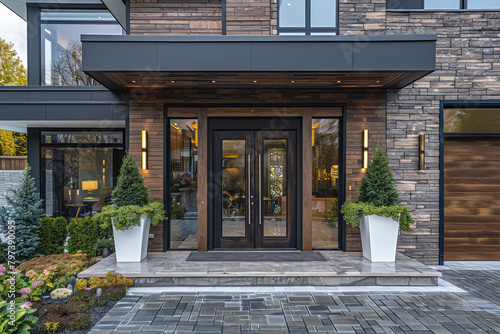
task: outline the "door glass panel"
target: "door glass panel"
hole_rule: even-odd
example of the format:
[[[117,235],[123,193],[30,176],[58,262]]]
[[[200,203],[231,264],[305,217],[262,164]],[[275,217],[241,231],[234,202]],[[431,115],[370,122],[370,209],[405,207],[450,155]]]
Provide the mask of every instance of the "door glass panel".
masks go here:
[[[262,173],[263,173],[262,195],[263,233],[264,237],[287,237],[287,143],[286,139],[273,139],[271,140],[264,140],[263,161]]]
[[[246,184],[247,162],[245,152],[245,140],[223,140],[222,143],[222,237],[245,237],[246,207]]]
[[[313,248],[338,248],[338,205],[339,173],[339,119],[313,119],[312,136],[313,165],[312,196],[312,235]]]

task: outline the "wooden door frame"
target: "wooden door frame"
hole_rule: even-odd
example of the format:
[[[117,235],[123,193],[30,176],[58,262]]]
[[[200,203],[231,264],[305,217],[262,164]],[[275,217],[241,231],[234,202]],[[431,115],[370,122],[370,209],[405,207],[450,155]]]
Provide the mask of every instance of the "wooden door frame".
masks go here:
[[[266,107],[287,108],[283,112],[273,115],[274,117],[287,118],[293,118],[302,124],[297,132],[297,148],[298,152],[297,177],[297,193],[302,195],[302,205],[297,206],[297,217],[303,217],[297,220],[297,250],[312,251],[312,147],[307,147],[312,145],[312,118],[341,118],[341,127],[342,138],[340,160],[340,166],[342,174],[339,197],[339,201],[345,199],[345,184],[346,170],[345,161],[346,129],[345,104],[319,103],[230,103],[226,104],[216,103],[168,103],[164,105],[166,117],[164,117],[166,125],[169,118],[198,118],[199,144],[198,166],[207,166],[202,171],[198,170],[198,240],[197,251],[206,251],[210,248],[212,239],[207,237],[214,234],[208,225],[208,217],[211,211],[207,204],[208,186],[208,147],[210,147],[210,136],[208,136],[208,117],[233,118],[264,116],[263,114],[248,112],[237,113],[233,108],[251,108]],[[343,219],[339,216],[339,248],[345,251],[346,241],[345,229],[343,227]],[[306,169],[310,170],[309,178],[304,177],[304,162],[307,155],[311,163],[306,164]],[[167,207],[168,183],[167,172],[165,170],[165,204]],[[171,237],[168,228],[169,224],[164,224],[164,236]],[[215,113],[208,108],[229,108],[221,112]],[[314,108],[337,108],[333,112]],[[311,194],[304,196],[304,189],[311,189]],[[169,147],[165,146],[165,159],[167,159]],[[305,234],[309,234],[308,240],[303,240]],[[202,135],[209,140],[201,141]],[[207,153],[200,156],[201,150]],[[310,197],[309,201],[303,198]],[[163,244],[168,245],[170,240]],[[308,129],[306,122],[310,125]],[[301,199],[297,198],[299,204]],[[167,124],[164,129],[168,129]],[[167,160],[165,166],[168,166]]]

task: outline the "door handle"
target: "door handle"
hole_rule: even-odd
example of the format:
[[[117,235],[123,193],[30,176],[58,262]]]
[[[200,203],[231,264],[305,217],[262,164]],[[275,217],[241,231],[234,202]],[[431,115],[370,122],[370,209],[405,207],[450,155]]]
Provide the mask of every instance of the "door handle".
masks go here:
[[[247,210],[248,222],[249,226],[251,223],[250,208],[251,198],[250,179],[251,179],[250,168],[251,163],[250,162],[251,156],[249,153],[247,156],[247,186]]]
[[[259,184],[258,189],[259,187],[259,196],[258,200],[259,202],[259,225],[263,224],[262,223],[262,204],[263,200],[262,193],[262,173],[261,158],[261,154],[259,154],[258,169],[259,167],[259,181],[258,179]]]

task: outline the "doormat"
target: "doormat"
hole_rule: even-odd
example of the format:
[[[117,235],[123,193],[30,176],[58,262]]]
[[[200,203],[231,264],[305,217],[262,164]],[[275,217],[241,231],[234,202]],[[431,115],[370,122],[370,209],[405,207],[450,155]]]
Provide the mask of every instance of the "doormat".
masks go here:
[[[306,252],[286,252],[272,251],[268,252],[252,251],[248,252],[242,251],[228,252],[213,251],[209,252],[191,252],[186,261],[232,261],[236,262],[247,261],[257,262],[268,261],[274,262],[289,261],[327,261],[325,257],[321,253],[316,251]]]

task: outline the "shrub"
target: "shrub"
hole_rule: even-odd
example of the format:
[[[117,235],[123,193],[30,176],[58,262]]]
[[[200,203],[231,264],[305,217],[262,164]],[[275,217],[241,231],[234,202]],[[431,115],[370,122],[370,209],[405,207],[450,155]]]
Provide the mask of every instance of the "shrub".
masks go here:
[[[104,229],[111,227],[111,222],[117,230],[123,231],[127,230],[139,224],[142,215],[146,213],[151,225],[154,226],[165,219],[165,212],[163,204],[157,202],[153,202],[141,207],[141,206],[134,205],[118,207],[114,206],[105,206],[102,211],[94,216],[95,219],[101,223],[101,227]]]
[[[105,295],[107,299],[115,301],[122,299],[126,294],[126,287],[124,286],[112,286],[105,288],[103,291],[103,295]]]
[[[81,290],[87,287],[87,280],[83,278],[81,279],[79,279],[75,284],[75,290]]]
[[[85,218],[71,219],[70,221],[68,231],[69,236],[68,247],[68,251],[73,254],[80,250],[84,253],[87,253],[91,256],[95,256],[94,251],[94,245],[96,240],[108,237],[108,232],[106,229],[102,229],[99,225],[99,221],[92,217],[83,217]]]
[[[39,238],[39,220],[43,212],[42,205],[43,201],[40,197],[35,185],[35,180],[30,174],[31,167],[29,165],[24,171],[21,180],[21,186],[17,189],[13,190],[13,196],[6,196],[8,205],[7,209],[1,207],[0,214],[0,224],[5,231],[12,231],[9,228],[9,220],[15,221],[15,238],[12,243],[15,245],[16,258],[16,262],[21,263],[34,257],[39,255],[37,249]]]
[[[115,286],[122,286],[129,287],[133,286],[134,282],[132,278],[127,278],[113,271],[107,273],[106,278],[92,277],[87,280],[83,278],[77,281],[75,285],[75,289],[80,290],[84,289],[88,286],[93,289],[101,288],[105,288]]]
[[[39,310],[39,314],[40,320],[38,330],[42,333],[48,333],[46,323],[59,323],[58,328],[60,330],[66,330],[64,329],[74,330],[84,328],[89,326],[91,317],[90,312],[88,312],[88,305],[86,302],[77,302],[78,306],[76,308],[82,310],[77,313],[69,313],[75,311],[75,307],[76,306],[69,306],[74,303],[68,303],[67,305],[60,303],[50,304],[46,306],[42,306]],[[87,305],[87,310],[83,305],[83,304]]]
[[[67,325],[65,327],[70,330],[75,330],[85,328],[91,325],[91,316],[90,312],[85,312],[83,313],[77,313],[69,315],[68,316],[66,320]]]
[[[412,232],[410,225],[413,221],[410,213],[405,206],[376,206],[370,203],[357,202],[353,201],[347,201],[342,207],[341,212],[347,225],[355,227],[359,226],[362,216],[375,215],[389,217],[391,217],[394,221],[399,222],[400,229],[407,232]]]
[[[93,247],[93,252],[98,255],[102,254],[103,249],[105,248],[109,248],[110,250],[114,248],[114,243],[113,239],[100,239],[96,241]]]
[[[17,303],[14,306],[14,313],[15,319],[13,322],[10,317],[10,309],[11,305],[5,301],[0,301],[0,333],[10,334],[14,334],[18,333],[23,334],[27,334],[31,328],[38,320],[33,314],[37,311],[31,308],[31,303],[27,303],[23,304]]]
[[[135,205],[142,206],[147,205],[150,201],[150,195],[141,175],[134,159],[128,154],[123,160],[116,186],[111,195],[112,201],[117,207]]]
[[[362,178],[360,186],[358,201],[366,203],[372,203],[376,206],[396,206],[400,204],[399,196],[395,186],[394,179],[385,152],[381,147],[376,147],[370,159],[369,166],[364,177]]]
[[[40,238],[38,246],[38,252],[45,255],[64,253],[64,245],[66,240],[68,227],[67,220],[63,217],[53,218],[49,217],[45,217],[40,219],[40,225],[39,236]]]
[[[89,290],[84,289],[84,290],[75,291],[75,293],[70,297],[68,302],[71,303],[81,301],[87,302],[90,307],[94,307],[98,306],[98,300],[96,294],[96,290],[98,289],[87,289]],[[105,306],[109,300],[109,296],[105,295],[103,290],[103,295],[101,298],[101,306]]]
[[[80,313],[88,311],[89,307],[88,303],[84,301],[75,301],[71,302],[68,302],[66,306],[66,312],[67,314]]]
[[[84,265],[84,261],[82,259],[78,259],[77,256],[66,253],[60,254],[54,254],[45,256],[37,257],[25,262],[18,267],[19,270],[24,271],[34,270],[36,272],[41,272],[50,266],[54,265],[56,268],[55,277],[58,278],[64,275],[77,272],[79,270],[83,270]]]

